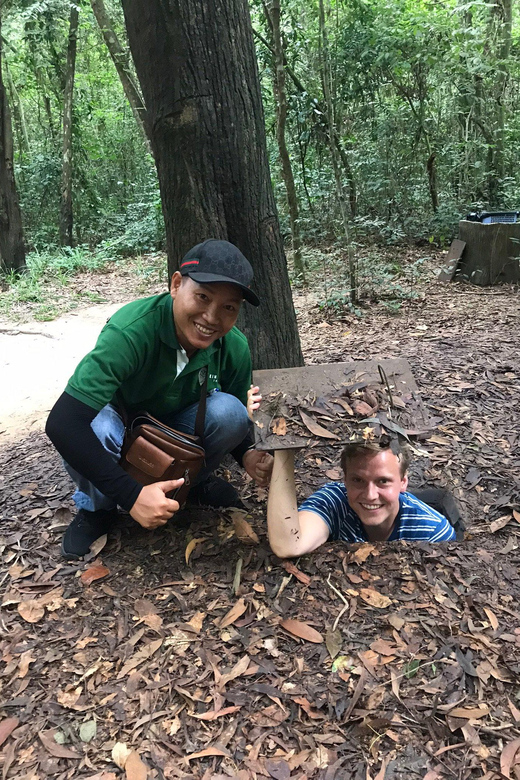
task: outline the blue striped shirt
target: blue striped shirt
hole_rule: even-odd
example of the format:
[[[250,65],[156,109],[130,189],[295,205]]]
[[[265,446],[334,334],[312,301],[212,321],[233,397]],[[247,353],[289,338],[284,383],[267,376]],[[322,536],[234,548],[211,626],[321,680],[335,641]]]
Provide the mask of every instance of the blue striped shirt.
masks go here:
[[[313,512],[323,519],[330,531],[330,539],[341,540],[348,542],[361,542],[369,540],[359,517],[349,506],[345,485],[341,482],[334,482],[325,485],[303,502],[299,509]],[[456,539],[455,531],[446,518],[431,507],[409,493],[400,493],[399,500],[400,507],[392,533],[388,541],[401,540],[414,541],[443,542]]]

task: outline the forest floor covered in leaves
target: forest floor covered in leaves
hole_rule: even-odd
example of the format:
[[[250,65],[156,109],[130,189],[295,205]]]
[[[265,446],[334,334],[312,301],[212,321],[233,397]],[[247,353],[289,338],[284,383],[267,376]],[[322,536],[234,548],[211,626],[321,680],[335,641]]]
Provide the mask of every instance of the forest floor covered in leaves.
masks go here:
[[[306,361],[316,363],[383,357],[407,357],[424,401],[439,426],[424,444],[431,457],[414,465],[414,483],[449,487],[457,498],[466,522],[466,540],[448,545],[328,544],[312,555],[288,564],[270,554],[265,535],[265,491],[241,479],[241,489],[249,514],[187,509],[162,530],[148,533],[124,516],[114,534],[99,543],[88,560],[72,565],[60,559],[59,539],[71,516],[70,484],[51,445],[39,433],[0,449],[2,612],[0,638],[0,762],[3,780],[154,778],[274,780],[378,780],[459,778],[520,779],[520,454],[519,296],[513,288],[480,289],[459,284],[441,285],[426,278],[416,297],[392,315],[381,301],[362,307],[362,315],[330,313],[316,306],[321,292],[295,294]],[[338,462],[314,448],[300,457],[298,469],[301,497],[338,474]]]

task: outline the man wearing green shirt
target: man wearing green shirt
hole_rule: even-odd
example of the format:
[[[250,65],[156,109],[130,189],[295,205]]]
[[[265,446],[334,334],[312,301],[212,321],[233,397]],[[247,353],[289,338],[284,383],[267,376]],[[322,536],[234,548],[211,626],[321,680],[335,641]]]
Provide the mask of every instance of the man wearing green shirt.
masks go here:
[[[78,511],[63,538],[62,553],[68,559],[78,559],[87,553],[94,539],[109,531],[117,516],[118,504],[148,530],[164,525],[180,506],[166,495],[182,483],[181,479],[141,486],[119,464],[124,433],[123,415],[144,410],[176,429],[193,434],[200,389],[199,370],[208,367],[208,393],[204,435],[206,461],[188,498],[192,502],[213,506],[236,506],[240,502],[235,488],[212,473],[226,454],[231,453],[260,485],[266,485],[271,475],[272,457],[253,449],[246,404],[251,378],[251,357],[245,336],[234,326],[243,300],[258,306],[258,298],[250,288],[253,270],[241,252],[229,242],[209,238],[189,251],[172,277],[170,292],[130,303],[115,313],[103,329],[93,350],[81,361],[48,418],[46,432],[62,456],[77,488],[74,498]]]

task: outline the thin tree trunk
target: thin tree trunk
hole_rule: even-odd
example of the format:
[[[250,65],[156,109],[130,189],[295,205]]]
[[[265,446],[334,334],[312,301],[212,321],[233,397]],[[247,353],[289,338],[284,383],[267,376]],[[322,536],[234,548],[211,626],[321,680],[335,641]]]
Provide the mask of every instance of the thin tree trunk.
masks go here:
[[[62,246],[73,246],[72,177],[73,170],[72,159],[72,115],[74,82],[77,44],[77,35],[79,16],[78,8],[71,5],[65,81],[63,116],[62,178],[61,192],[60,239]]]
[[[25,269],[25,251],[21,212],[14,174],[13,161],[13,147],[11,118],[2,73],[2,51],[1,10],[0,13],[0,268],[5,271],[11,271],[20,272]]]
[[[108,50],[120,79],[125,94],[129,103],[137,124],[141,132],[150,153],[152,152],[146,125],[146,109],[137,84],[131,71],[128,54],[122,46],[115,32],[113,24],[106,10],[103,0],[91,0],[91,6]]]
[[[492,23],[495,32],[497,65],[494,81],[494,99],[493,103],[495,107],[494,132],[494,147],[492,157],[492,167],[489,178],[489,198],[490,204],[496,206],[500,205],[503,181],[505,172],[504,157],[505,122],[505,94],[509,76],[509,61],[511,49],[512,31],[512,0],[493,0],[493,4],[491,9]]]
[[[311,117],[313,122],[327,135],[331,130],[330,126],[326,118],[327,111],[322,102],[315,97],[311,96],[308,90],[291,67],[284,56],[284,65],[285,71],[291,79],[299,93],[307,95],[311,97],[317,112],[312,112]],[[338,133],[334,125],[332,128],[333,140],[344,168],[349,189],[349,203],[351,211],[351,215],[354,219],[357,213],[357,195],[356,184],[353,173],[347,153],[343,147]],[[254,35],[256,36],[274,57],[274,49],[269,43],[257,30],[253,30]]]
[[[350,284],[350,298],[353,304],[357,299],[357,268],[354,253],[354,249],[350,237],[350,233],[346,203],[341,177],[340,160],[339,152],[334,139],[334,126],[332,100],[330,89],[330,81],[331,77],[327,31],[326,32],[324,5],[323,0],[319,0],[320,55],[322,84],[326,114],[329,130],[328,136],[335,181],[336,194],[340,210],[347,249]]]
[[[209,237],[224,238],[237,245],[254,266],[255,285],[263,304],[257,309],[246,304],[240,324],[248,336],[255,368],[268,368],[303,364],[282,241],[270,178],[259,79],[247,0],[146,0],[122,0],[131,50],[147,108],[151,140],[158,173],[166,229],[169,270],[174,271],[188,248]]]
[[[285,80],[284,55],[280,24],[280,0],[271,0],[270,10],[264,2],[264,9],[270,25],[273,39],[274,57],[273,67],[274,75],[274,90],[277,122],[276,129],[277,140],[287,198],[290,220],[293,252],[294,270],[305,285],[305,270],[302,257],[298,201],[292,168],[286,141],[287,100]]]
[[[18,142],[19,146],[19,152],[22,158],[24,153],[30,154],[30,147],[27,128],[23,106],[21,99],[15,85],[9,68],[6,60],[4,59],[5,72],[7,83],[11,97],[12,109],[13,116],[15,117],[15,122],[18,128],[17,134],[19,138]]]

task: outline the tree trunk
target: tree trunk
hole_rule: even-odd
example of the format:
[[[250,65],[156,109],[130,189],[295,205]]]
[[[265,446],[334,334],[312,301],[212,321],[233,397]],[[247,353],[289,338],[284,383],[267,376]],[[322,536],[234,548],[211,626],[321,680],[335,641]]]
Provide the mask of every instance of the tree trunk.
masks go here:
[[[150,153],[152,152],[146,127],[146,109],[141,95],[130,68],[128,53],[123,48],[114,30],[113,24],[106,10],[103,0],[91,0],[92,9],[110,55],[113,61],[129,104]]]
[[[328,39],[325,22],[325,16],[323,0],[319,0],[320,59],[321,63],[321,76],[326,114],[329,129],[328,136],[335,181],[336,195],[340,209],[347,248],[350,283],[350,298],[352,303],[357,302],[357,266],[354,254],[354,249],[350,237],[350,233],[346,203],[341,176],[339,148],[335,141],[334,115],[330,88],[331,78],[329,55]]]
[[[13,147],[11,118],[2,73],[2,47],[1,16],[0,12],[0,268],[5,271],[12,271],[19,272],[25,269],[25,249],[21,214],[13,167]]]
[[[20,159],[23,158],[24,153],[30,154],[30,147],[23,105],[15,85],[9,68],[6,60],[4,58],[5,75],[11,98],[12,112],[17,130],[17,135]]]
[[[74,81],[77,45],[77,35],[79,16],[78,8],[71,5],[64,94],[63,119],[62,173],[60,223],[60,239],[62,246],[73,246],[73,218],[72,195],[72,123],[73,119],[72,114]]]
[[[209,237],[226,239],[237,245],[254,266],[256,288],[263,302],[258,309],[245,305],[241,324],[249,338],[255,369],[299,365],[303,363],[285,259],[269,172],[259,80],[247,0],[148,0],[145,4],[136,0],[122,0],[130,45],[147,108],[151,140],[158,172],[166,229],[169,270],[174,271],[185,252],[193,245]]]
[[[271,0],[270,10],[264,2],[264,9],[271,28],[274,52],[273,65],[273,81],[277,122],[276,127],[277,140],[287,198],[290,220],[293,252],[294,270],[305,285],[305,270],[302,258],[301,242],[299,222],[299,209],[294,178],[286,141],[287,100],[285,80],[284,53],[280,25],[280,0]]]

